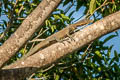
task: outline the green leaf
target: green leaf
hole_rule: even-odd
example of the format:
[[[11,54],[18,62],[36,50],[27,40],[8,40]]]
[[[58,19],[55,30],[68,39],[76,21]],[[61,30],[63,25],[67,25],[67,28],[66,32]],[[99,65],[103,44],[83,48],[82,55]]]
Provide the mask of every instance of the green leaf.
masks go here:
[[[103,44],[115,37],[118,35],[111,35],[107,37],[103,42]]]
[[[98,71],[100,72],[101,71],[101,67],[98,67]]]
[[[3,20],[2,20],[5,26],[6,28],[7,26],[7,21]]]
[[[59,80],[60,76],[58,75],[56,75],[55,80]]]
[[[15,12],[18,13],[19,13],[19,9],[15,9]]]
[[[102,58],[102,53],[101,55],[100,51],[96,50],[98,51],[95,51],[95,53],[98,57]]]
[[[116,50],[114,50],[114,53],[115,59],[118,63],[119,62],[119,58],[118,54]]]
[[[90,9],[90,14],[94,14],[93,13],[96,8],[96,0],[91,0],[90,2],[89,11]]]
[[[60,14],[62,18],[64,18],[65,20],[69,20],[71,19],[67,16],[64,15],[66,14]]]
[[[96,4],[99,6],[102,4],[96,0]]]
[[[33,6],[37,6],[37,4],[32,3],[31,5]]]
[[[109,64],[110,65],[114,62],[115,58],[116,57],[112,58],[112,59]]]
[[[107,55],[108,59],[110,56],[111,52],[112,51],[108,50]]]
[[[112,8],[112,12],[114,12],[115,11],[117,7],[115,3],[114,3]]]
[[[115,62],[114,65],[115,72],[118,72],[119,71],[119,67]]]
[[[108,64],[108,60],[106,60],[105,56],[104,59],[105,64]]]
[[[58,71],[61,73],[63,73],[65,71],[61,69],[61,70]]]
[[[52,32],[54,32],[56,28],[56,25],[52,25],[51,28]]]
[[[20,53],[24,54],[25,52],[26,54],[27,50],[23,48],[23,49],[20,50]]]
[[[46,20],[45,23],[47,27],[50,26],[51,26],[51,24],[49,20]]]
[[[94,63],[92,63],[91,66],[93,68],[95,68]]]
[[[58,15],[54,15],[52,16],[56,19],[60,19],[61,17]]]
[[[113,47],[113,45],[111,45],[107,52],[107,57],[109,58],[111,54],[111,50]]]
[[[69,17],[71,17],[75,11],[72,11],[69,15]]]

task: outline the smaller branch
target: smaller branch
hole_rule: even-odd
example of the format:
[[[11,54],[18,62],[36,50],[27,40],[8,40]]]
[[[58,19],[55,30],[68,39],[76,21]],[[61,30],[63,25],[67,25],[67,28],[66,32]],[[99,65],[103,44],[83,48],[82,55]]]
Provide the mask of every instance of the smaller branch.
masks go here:
[[[44,40],[46,39],[36,39],[38,38],[42,35],[47,31],[48,31],[48,28],[42,32],[43,29],[41,29],[37,36],[32,40],[28,42],[30,43],[33,42],[39,42]]]
[[[41,33],[43,29],[42,27],[37,36],[37,37],[33,38],[36,39],[37,38],[40,33]],[[30,50],[34,47],[35,43],[36,42],[34,42],[31,47]]]
[[[32,78],[35,74],[34,72],[27,80],[32,80]]]
[[[16,18],[19,20],[24,20],[26,18]]]
[[[93,58],[94,56],[89,57],[89,56],[91,52],[91,48],[88,52],[88,55],[87,53],[85,57],[84,55],[84,59],[80,62],[84,62],[86,60]]]
[[[45,32],[49,30],[49,28],[48,28],[42,32],[39,33],[39,34],[35,39],[39,37],[45,33]]]
[[[51,69],[56,65],[54,64],[51,65],[51,66],[41,71],[44,72],[45,72]]]
[[[40,42],[46,39],[35,39],[28,42],[31,43],[36,42]]]
[[[18,17],[19,15],[23,9],[25,7],[23,5],[25,4],[23,4],[20,9],[18,13]]]
[[[87,55],[88,54],[86,54],[89,49],[91,46],[93,42],[91,42],[88,46],[84,53],[83,53],[81,62],[83,62]]]
[[[43,28],[39,31],[39,32],[37,36],[31,41],[28,42],[33,42],[34,40],[34,44],[32,46],[34,46],[35,42],[35,40],[39,40],[43,41],[45,39],[36,39],[38,38],[42,35],[47,31],[49,30],[47,29],[42,32]],[[32,48],[34,47],[31,47],[30,51]]]

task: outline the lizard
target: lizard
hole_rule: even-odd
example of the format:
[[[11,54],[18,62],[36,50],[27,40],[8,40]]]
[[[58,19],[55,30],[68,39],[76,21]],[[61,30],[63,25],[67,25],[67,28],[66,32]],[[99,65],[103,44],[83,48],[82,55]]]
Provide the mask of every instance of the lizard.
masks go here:
[[[51,43],[51,41],[56,41],[57,42],[59,40],[64,38],[68,36],[69,38],[69,34],[74,32],[74,30],[78,27],[89,23],[93,21],[88,19],[84,19],[77,22],[78,23],[68,25],[68,26],[61,30],[46,38],[46,39],[39,43],[34,47],[24,56],[23,55],[24,60],[25,58],[30,56],[37,52],[38,51],[42,48],[43,48],[54,43]]]

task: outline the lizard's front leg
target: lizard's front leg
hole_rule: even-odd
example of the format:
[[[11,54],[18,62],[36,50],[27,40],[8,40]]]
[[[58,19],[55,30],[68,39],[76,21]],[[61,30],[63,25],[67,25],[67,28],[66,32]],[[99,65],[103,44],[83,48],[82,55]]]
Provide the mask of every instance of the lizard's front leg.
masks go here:
[[[67,37],[71,38],[70,39],[75,41],[71,35],[69,34],[67,34]]]
[[[69,28],[69,30],[67,34],[66,33],[67,37],[68,37],[72,40],[74,40],[75,41],[71,35],[72,34],[73,34],[75,29]]]

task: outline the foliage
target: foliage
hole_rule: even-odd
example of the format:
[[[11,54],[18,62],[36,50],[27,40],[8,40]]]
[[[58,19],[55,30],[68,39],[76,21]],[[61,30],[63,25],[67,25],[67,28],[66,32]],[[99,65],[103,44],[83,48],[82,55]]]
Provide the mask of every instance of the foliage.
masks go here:
[[[69,55],[65,58],[59,61],[60,62],[56,64],[51,67],[51,65],[48,69],[38,71],[33,77],[34,78],[42,78],[50,80],[54,80],[52,79],[58,80],[62,79],[65,80],[70,79],[79,80],[83,79],[87,80],[89,79],[98,80],[96,79],[103,80],[111,80],[115,79],[116,80],[120,79],[119,74],[120,76],[120,53],[114,50],[114,56],[111,57],[111,52],[112,48],[114,45],[109,46],[111,47],[105,46],[104,45],[105,43],[115,37],[119,35],[118,34],[116,31],[116,35],[111,35],[105,39],[106,40],[101,41],[98,39],[92,43],[92,45],[88,48],[89,45],[85,47],[78,51],[74,52],[74,54]],[[66,9],[62,9],[61,7],[55,10],[51,15],[45,22],[45,23],[42,28],[37,31],[34,35],[32,39],[32,40],[41,38],[45,38],[58,31],[65,27],[67,25],[71,23],[74,19],[73,15],[78,11],[79,11],[80,8],[85,7],[85,10],[83,15],[88,15],[95,19],[96,20],[98,20],[110,14],[119,10],[120,10],[120,5],[119,7],[120,1],[118,0],[107,0],[106,4],[101,7],[105,0],[64,0],[60,5],[64,6],[62,7],[67,7]],[[37,6],[41,1],[41,0],[4,0],[2,1],[2,5],[0,8],[0,13],[1,17],[5,17],[0,19],[0,30],[1,36],[7,27],[10,27],[9,31],[5,34],[4,38],[1,40],[0,44],[3,44],[10,36],[19,26],[22,22]],[[38,43],[39,42],[34,42],[26,44],[20,51],[19,51],[17,55],[10,60],[8,64],[12,63],[26,53],[30,48]],[[73,11],[70,11],[71,8],[73,8]],[[97,8],[97,11],[94,11],[96,10]]]

